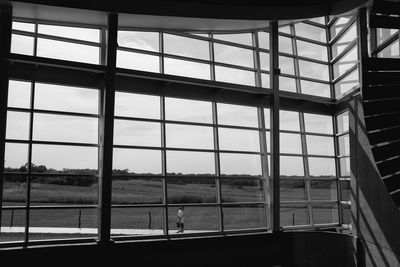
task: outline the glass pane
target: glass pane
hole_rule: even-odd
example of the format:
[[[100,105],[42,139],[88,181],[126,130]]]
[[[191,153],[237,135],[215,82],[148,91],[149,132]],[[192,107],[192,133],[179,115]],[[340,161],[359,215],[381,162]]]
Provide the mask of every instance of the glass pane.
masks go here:
[[[38,38],[37,51],[37,56],[42,57],[64,60],[68,60],[73,61],[85,63],[95,64],[99,64],[100,60],[100,47],[79,44],[60,41],[52,40],[48,39]]]
[[[292,42],[292,38],[280,36],[278,37],[279,45],[278,43],[279,48],[279,52],[285,52],[283,53],[293,54]]]
[[[325,17],[319,17],[310,19],[308,20],[314,22],[325,25]]]
[[[232,46],[224,45],[216,43],[214,43],[214,49],[215,61],[224,63],[248,67],[250,68],[254,68],[253,53],[253,51],[249,49],[245,49]]]
[[[279,26],[278,28],[278,32],[287,33],[287,34],[291,34],[291,32],[290,25],[286,25],[288,26]]]
[[[327,61],[327,47],[299,40],[297,40],[297,47],[298,55],[301,56],[314,59],[325,61]]]
[[[307,151],[309,155],[319,155],[334,156],[334,142],[333,137],[318,136],[310,135],[306,135],[307,147]]]
[[[338,137],[339,155],[342,156],[350,156],[350,148],[349,139],[349,135],[345,135]]]
[[[260,52],[259,54],[260,56],[260,66],[262,70],[264,70],[269,71],[270,69],[270,58],[269,53]]]
[[[9,80],[8,101],[8,107],[29,108],[30,108],[31,87],[31,83],[22,81]]]
[[[284,76],[279,76],[279,89],[283,91],[286,91],[296,93],[296,80],[292,78],[282,77]]]
[[[38,33],[43,34],[62,37],[70,38],[80,40],[88,41],[93,42],[97,42],[97,44],[100,40],[100,31],[99,29],[95,29],[76,27],[72,27],[53,25],[49,25],[39,24],[38,27]]]
[[[259,140],[260,136],[258,131],[244,130],[224,128],[219,128],[219,149],[222,150],[248,151],[256,151],[254,152],[260,151],[260,145]]]
[[[282,133],[280,133],[280,153],[303,154],[302,153],[302,149],[301,138],[300,134]]]
[[[237,175],[246,176],[250,175],[259,176],[262,174],[261,167],[261,159],[260,155],[244,154],[224,153],[220,153],[220,162],[221,174],[226,175]]]
[[[324,42],[326,42],[326,33],[325,28],[315,26],[304,23],[294,23],[296,35],[317,41]]]
[[[26,174],[5,174],[3,180],[2,203],[3,207],[8,206],[26,206],[26,200],[27,192],[26,188],[27,176]],[[26,166],[18,165],[22,167],[14,168],[6,167],[4,172],[13,172],[26,171]],[[14,224],[13,223],[13,218],[8,218],[10,219],[5,222],[8,224],[8,222],[11,228]],[[12,211],[9,212],[12,213]]]
[[[282,73],[287,74],[295,75],[294,66],[294,62],[293,58],[286,57],[280,56],[279,57],[279,68],[280,68]]]
[[[290,203],[286,204],[281,204],[280,207],[280,222],[281,226],[290,226],[301,225],[305,225],[309,224],[308,210],[305,204],[301,204]]]
[[[224,125],[246,126],[249,127],[258,127],[258,116],[256,107],[237,105],[218,103],[217,102],[218,118],[218,123]]]
[[[74,238],[91,237],[97,237],[97,233],[98,229],[97,224],[98,220],[97,209],[83,209],[76,208],[72,209],[32,209],[30,212],[29,240],[60,239]]]
[[[29,36],[25,36],[16,34],[12,34],[11,41],[11,48],[10,53],[20,54],[32,56],[34,55],[34,38]]]
[[[7,111],[6,132],[6,139],[10,139],[27,140],[29,139],[30,113],[22,112],[17,112]]]
[[[162,204],[163,194],[162,180],[155,178],[146,178],[145,176],[141,177],[134,178],[124,177],[116,177],[114,176],[112,180],[112,204],[118,205],[131,204]]]
[[[38,145],[34,144],[32,147],[32,162],[36,165],[43,165],[47,168],[47,172],[56,173],[54,172],[71,173],[88,173],[97,174],[98,164],[98,147],[63,146],[55,145]]]
[[[296,131],[300,131],[299,114],[298,112],[288,111],[280,110],[280,115],[279,113],[280,119],[280,130],[287,130]]]
[[[49,205],[53,204],[62,205],[83,205],[98,204],[98,178],[94,177],[74,177],[58,176],[54,177],[44,176],[35,176],[31,178],[31,188],[30,192],[31,205]]]
[[[14,30],[18,30],[30,32],[34,32],[35,30],[35,24],[31,23],[19,22],[13,21],[12,24],[12,29]]]
[[[357,64],[358,60],[358,49],[357,45],[354,47],[345,55],[337,62],[333,65],[334,77],[335,78],[336,78],[342,75],[351,68],[355,66]]]
[[[87,143],[98,144],[98,118],[92,118],[73,116],[62,116],[58,115],[34,113],[33,134],[33,140],[46,141],[68,142]]]
[[[212,38],[217,39],[244,45],[252,46],[252,34],[250,33],[238,33],[234,34],[214,34]]]
[[[183,175],[194,174],[215,174],[215,164],[214,153],[202,152],[173,151],[167,151],[167,169],[169,174]]]
[[[261,79],[262,87],[265,88],[270,88],[270,76],[269,74],[261,73]]]
[[[330,28],[331,39],[332,39],[344,28],[347,23],[351,18],[349,17],[339,17],[335,22]]]
[[[390,37],[395,34],[398,34],[398,30],[396,29],[392,29],[378,28],[376,29],[377,37],[377,44],[379,45],[385,42]]]
[[[264,112],[265,128],[268,129],[272,128],[271,127],[270,120],[271,119],[270,116],[271,116],[270,109],[266,108],[265,107]]]
[[[311,200],[337,200],[337,196],[338,192],[337,187],[337,181],[317,180],[311,180],[310,183],[311,191],[310,189]]]
[[[151,32],[129,31],[118,31],[118,45],[123,47],[127,47],[131,48],[151,51],[155,52],[159,52],[159,33],[157,32]]]
[[[312,62],[307,61],[299,60],[299,66],[300,76],[305,77],[321,80],[329,81],[329,72],[328,65],[320,64]]]
[[[117,53],[117,64],[116,62],[117,67],[122,68],[143,71],[159,73],[160,71],[160,60],[159,56],[130,52],[118,50]]]
[[[142,118],[159,119],[160,117],[160,96],[154,96],[138,94],[127,93],[119,92],[115,92],[115,116],[136,117]]]
[[[215,76],[216,81],[226,82],[251,86],[255,86],[255,73],[251,71],[242,70],[224,67],[219,66],[215,66],[215,72],[216,78]]]
[[[314,82],[307,81],[303,80],[300,80],[301,84],[301,91],[303,94],[307,94],[312,95],[324,97],[331,97],[330,89],[330,85],[329,84],[325,84]]]
[[[280,170],[281,178],[289,178],[287,177],[294,178],[304,178],[304,170],[303,159],[302,157],[286,156],[280,156]]]
[[[332,118],[331,116],[314,114],[308,113],[304,113],[305,127],[306,132],[322,133],[329,134],[333,134],[333,125]]]
[[[355,70],[335,84],[335,92],[336,98],[339,98],[343,96],[352,89],[358,87],[359,85],[359,77],[358,68]]]
[[[337,116],[337,122],[338,130],[337,130],[339,134],[344,132],[348,132],[349,130],[349,113],[346,111]]]
[[[26,166],[28,159],[28,145],[26,144],[9,143],[5,143],[5,159],[4,157],[5,163],[4,161],[5,172],[27,172]]]
[[[324,204],[320,203],[322,204],[313,204],[312,206],[313,214],[314,224],[334,223],[338,223],[338,208],[337,203],[328,204]]]
[[[149,174],[161,174],[161,151],[157,150],[131,149],[126,149],[114,148],[113,157],[113,173],[126,174],[140,174],[144,175]]]
[[[281,179],[280,182],[280,201],[302,201],[307,199],[307,197],[305,189],[305,181],[301,179]]]
[[[113,207],[111,210],[111,236],[121,236],[130,235],[134,236],[155,235],[163,235],[163,223],[164,221],[163,208],[155,207],[147,207],[133,208],[129,207],[117,208]]]
[[[233,202],[262,202],[264,198],[264,193],[262,180],[257,179],[245,178],[221,178],[220,181],[222,197],[222,202],[232,203]]]
[[[351,42],[357,38],[357,32],[356,23],[352,23],[354,24],[333,44],[331,48],[332,52],[332,58],[334,58],[345,50]]]
[[[205,123],[212,123],[212,103],[203,101],[191,100],[166,97],[165,100],[165,116],[166,120],[183,121]]]
[[[228,207],[223,207],[224,221],[224,229],[229,230],[241,229],[262,228],[266,228],[266,212],[265,207],[261,206],[230,206]]]
[[[339,160],[340,166],[340,176],[343,177],[349,177],[350,175],[350,158],[348,157],[344,157],[346,158],[340,158],[340,162]]]
[[[309,169],[310,177],[313,178],[335,178],[336,176],[335,163],[335,159],[333,158],[323,158],[309,157],[308,159],[309,165]]]
[[[25,209],[15,209],[11,208],[9,209],[5,209],[5,206],[7,206],[7,203],[3,203],[2,215],[1,220],[1,228],[0,243],[4,242],[8,242],[25,241],[25,231],[26,213]]]
[[[211,178],[177,178],[167,177],[168,203],[171,204],[197,203],[217,203],[216,190],[215,179]]]
[[[188,61],[169,58],[164,58],[164,73],[167,74],[188,77],[202,79],[210,80],[210,65],[206,64]]]
[[[201,207],[186,206],[184,209],[184,233],[196,233],[214,231],[218,231],[218,211],[216,207]],[[178,207],[170,207],[168,210],[168,215],[170,234],[175,234],[178,229],[176,223],[177,221]]]
[[[342,218],[343,222],[341,223],[345,224],[350,225],[352,220],[351,215],[352,217],[351,212],[351,206],[349,205],[341,205],[342,209]]]
[[[391,44],[380,52],[378,53],[378,57],[383,58],[399,58],[400,56],[400,49],[399,40],[397,39],[398,40]]]
[[[350,181],[339,181],[340,187],[341,202],[342,201],[350,201],[351,199],[351,186]]]
[[[269,49],[269,33],[265,32],[258,32],[259,48],[265,49]]]
[[[184,148],[207,149],[214,149],[213,131],[213,127],[192,126],[188,125],[170,124],[166,124],[166,146],[176,148]]]
[[[152,146],[161,147],[161,124],[159,123],[137,121],[123,120],[114,120],[114,145],[121,145],[144,146]]]
[[[164,53],[178,55],[188,57],[196,58],[200,59],[209,60],[209,43],[210,42],[191,38],[168,34],[164,34]]]
[[[58,111],[75,112],[83,113],[98,114],[98,105],[99,91],[91,89],[75,87],[56,85],[48,84],[36,83],[35,90],[35,109],[52,110]]]

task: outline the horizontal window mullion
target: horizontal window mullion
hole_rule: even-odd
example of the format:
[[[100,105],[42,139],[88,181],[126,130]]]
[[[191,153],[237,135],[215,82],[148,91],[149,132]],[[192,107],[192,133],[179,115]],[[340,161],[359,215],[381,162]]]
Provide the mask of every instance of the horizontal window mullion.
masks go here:
[[[289,130],[280,130],[280,132],[285,133],[292,133],[306,135],[319,136],[328,137],[332,137],[332,138],[336,136],[333,134],[320,133],[310,132],[305,131],[307,132],[305,132]]]
[[[217,66],[229,68],[240,70],[250,71],[251,72],[255,72],[256,70],[255,66],[254,68],[248,67],[237,65],[230,64],[216,61],[214,62],[213,62],[215,66]]]
[[[202,59],[191,57],[183,56],[179,55],[171,54],[164,53],[164,58],[168,58],[180,60],[193,62],[205,64],[210,64],[213,62],[211,61]]]
[[[58,41],[70,43],[78,44],[95,47],[101,47],[101,43],[94,42],[76,39],[65,37],[56,36],[45,34],[37,33],[37,39],[42,38],[40,39],[45,39]]]
[[[222,202],[221,205],[223,207],[236,207],[237,205],[238,209],[240,207],[255,207],[253,206],[261,207],[265,207],[265,203],[263,202],[258,201],[254,202]]]
[[[89,205],[85,204],[87,205],[42,205],[30,205],[29,207],[30,209],[39,210],[59,209],[97,209],[98,207],[98,205]],[[32,201],[31,202],[32,204]]]
[[[111,208],[130,208],[163,208],[167,205],[162,203],[161,203],[159,204],[111,204]]]
[[[128,149],[133,149],[150,150],[164,150],[166,149],[162,147],[146,146],[130,145],[119,145],[115,144],[114,143],[113,148]]]
[[[327,29],[327,26],[324,24],[322,24],[308,20],[305,20],[301,22],[303,23],[314,26],[324,29]]]
[[[212,42],[214,43],[226,45],[235,47],[240,48],[251,50],[255,50],[256,48],[255,46],[251,46],[238,43],[236,43],[228,41],[217,39],[213,37]]]
[[[101,118],[101,116],[100,115],[85,113],[70,112],[66,111],[47,110],[37,109],[32,109],[33,113],[42,114],[47,114],[65,116],[71,116],[80,117],[97,118]]]
[[[279,73],[279,76],[291,78],[298,79],[306,81],[309,81],[319,83],[326,84],[330,84],[330,82],[325,80],[321,80],[313,78],[302,76],[298,76],[290,74],[281,73],[280,75]]]
[[[178,32],[180,31],[175,32],[167,30],[161,32],[164,34],[166,34],[178,36],[187,38],[192,39],[200,40],[210,42],[212,41],[212,39],[211,37],[207,37],[195,35],[189,33],[183,32]]]
[[[140,49],[128,47],[120,46],[118,44],[117,50],[128,52],[137,53],[143,54],[156,56],[160,57],[162,54],[159,52],[147,50]]]
[[[220,150],[217,152],[221,153],[232,154],[241,154],[258,155],[263,155],[263,153],[262,152],[252,151],[245,151],[229,150]]]
[[[67,146],[71,146],[88,147],[97,147],[101,146],[99,144],[89,143],[85,143],[69,142],[65,142],[49,141],[45,141],[33,140],[29,142],[33,143],[31,144],[44,145],[52,145]]]
[[[289,34],[290,33],[279,32],[278,35],[290,38],[296,38],[298,40],[307,42],[319,45],[326,47],[328,46],[327,43],[319,41],[318,41],[301,36]],[[280,51],[279,53],[281,53]]]
[[[34,24],[36,23],[40,25],[60,26],[71,27],[80,28],[84,28],[96,30],[99,30],[104,27],[105,29],[105,26],[98,25],[94,26],[93,24],[87,24],[79,22],[80,23],[58,21],[48,20],[37,18],[33,19],[27,18],[17,17],[13,17],[13,21],[16,22],[32,23]]]
[[[34,37],[33,38],[36,36],[35,32],[32,32],[20,30],[12,29],[12,34],[24,36]]]
[[[37,173],[34,172],[28,173],[32,176],[42,176],[55,177],[59,176],[74,177],[82,177],[83,179],[88,178],[99,178],[99,175],[97,174],[88,174],[80,173],[82,174],[76,173],[63,173],[62,171],[58,173],[53,172]],[[97,171],[97,169],[93,169],[96,171]]]

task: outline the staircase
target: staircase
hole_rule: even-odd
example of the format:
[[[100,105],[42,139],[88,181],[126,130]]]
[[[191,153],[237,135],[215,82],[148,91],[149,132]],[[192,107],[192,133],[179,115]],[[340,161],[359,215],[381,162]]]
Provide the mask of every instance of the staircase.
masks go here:
[[[366,130],[367,130],[372,152],[378,169],[386,187],[397,207],[400,208],[400,81],[399,32],[392,34],[390,33],[386,41],[377,45],[375,36],[378,28],[385,29],[400,29],[400,2],[388,1],[375,1],[369,11],[369,20],[368,25],[370,29],[371,48],[370,56],[363,56],[361,59],[362,73],[362,91]],[[386,53],[381,51],[386,47],[385,51],[389,50],[387,45],[393,46],[393,51],[398,51],[395,53]]]

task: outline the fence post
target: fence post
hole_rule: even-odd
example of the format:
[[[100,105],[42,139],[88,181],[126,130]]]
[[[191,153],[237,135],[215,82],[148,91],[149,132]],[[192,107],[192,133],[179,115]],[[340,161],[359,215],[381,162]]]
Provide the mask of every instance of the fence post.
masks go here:
[[[80,208],[79,212],[78,221],[78,226],[80,230],[81,228],[81,223],[82,211]]]
[[[14,209],[11,209],[11,217],[10,228],[13,227],[14,212]]]
[[[151,211],[148,212],[149,220],[148,229],[149,229],[153,228],[151,226],[152,222]]]

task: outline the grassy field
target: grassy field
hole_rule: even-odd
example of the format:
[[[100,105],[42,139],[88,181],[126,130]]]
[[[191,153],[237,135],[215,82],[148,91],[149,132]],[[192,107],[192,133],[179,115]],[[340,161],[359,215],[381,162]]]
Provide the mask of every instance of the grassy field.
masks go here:
[[[98,192],[97,184],[89,186],[79,186],[37,183],[31,183],[31,199],[32,205],[64,205],[97,204]],[[33,209],[30,213],[30,227],[48,227],[97,228],[97,209],[77,209]],[[162,180],[133,179],[131,180],[113,180],[112,204],[162,204]],[[163,208],[143,208],[112,208],[112,229],[163,229]],[[182,180],[167,184],[168,192],[168,203],[216,203],[216,184],[204,183],[186,183]],[[223,207],[225,229],[259,228],[265,226],[266,219],[264,209],[255,205],[249,206]],[[195,230],[218,230],[218,207],[185,207],[185,228]],[[223,184],[221,188],[223,201],[232,203],[237,202],[262,202],[262,191],[259,185],[247,186]],[[5,206],[24,205],[26,196],[25,184],[6,182],[4,186],[3,201]],[[302,206],[286,206],[281,207],[281,219],[283,225],[302,224],[308,224],[307,210]],[[2,226],[25,226],[25,210],[15,210],[13,213],[9,210],[3,210]],[[337,208],[332,210],[330,206],[322,206],[313,210],[315,220],[322,222],[329,222],[337,220]],[[304,199],[304,188],[285,185],[281,190],[281,199],[288,200],[299,200]],[[313,194],[319,199],[330,199],[336,191],[329,188],[320,188]],[[176,230],[177,207],[170,207],[168,211],[169,227]],[[2,233],[0,237],[0,241],[12,240],[14,238],[20,238],[21,234],[8,234]],[[33,234],[31,238],[40,239],[47,235]],[[60,235],[69,238],[75,238],[77,235]]]

